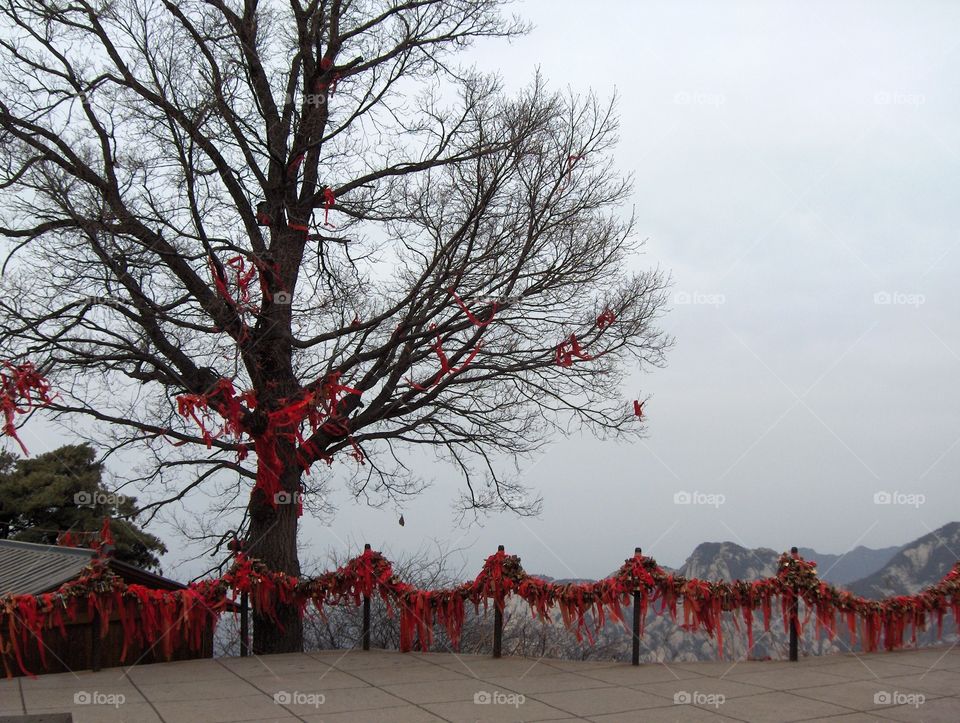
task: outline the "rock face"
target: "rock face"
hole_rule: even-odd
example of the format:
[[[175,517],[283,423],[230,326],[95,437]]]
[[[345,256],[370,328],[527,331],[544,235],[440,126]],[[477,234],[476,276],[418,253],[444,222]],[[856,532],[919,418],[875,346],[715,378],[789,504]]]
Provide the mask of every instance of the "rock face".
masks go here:
[[[821,578],[835,585],[848,587],[851,582],[864,578],[876,572],[889,562],[894,555],[903,548],[898,546],[876,549],[859,546],[848,552],[840,555],[819,553],[809,548],[799,548],[800,554],[806,559],[817,560],[819,573]]]
[[[911,595],[939,580],[948,573],[958,558],[953,551],[960,550],[960,522],[953,522],[918,539],[899,549],[881,569],[847,585],[850,590],[862,596],[875,599],[895,595]]]

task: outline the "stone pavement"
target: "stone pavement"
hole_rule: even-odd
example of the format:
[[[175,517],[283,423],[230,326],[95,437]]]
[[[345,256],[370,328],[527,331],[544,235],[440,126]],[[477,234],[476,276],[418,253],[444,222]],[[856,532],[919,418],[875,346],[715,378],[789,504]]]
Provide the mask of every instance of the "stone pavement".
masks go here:
[[[41,676],[0,681],[0,722],[26,714],[71,713],[75,722],[192,723],[243,721],[299,721],[335,723],[412,723],[476,721],[698,721],[705,720],[766,721],[825,720],[848,723],[864,721],[960,721],[960,648],[943,647],[864,655],[844,655],[802,659],[797,663],[769,661],[650,664],[635,668],[623,663],[493,658],[452,654],[343,651],[190,661]]]

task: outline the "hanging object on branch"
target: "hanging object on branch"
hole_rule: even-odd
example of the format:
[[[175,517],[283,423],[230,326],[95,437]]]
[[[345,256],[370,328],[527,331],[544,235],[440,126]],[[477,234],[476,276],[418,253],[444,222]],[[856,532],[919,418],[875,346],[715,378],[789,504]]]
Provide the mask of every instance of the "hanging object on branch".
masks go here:
[[[302,152],[292,158],[287,167],[287,175],[296,174],[305,157],[306,153]]]
[[[454,375],[464,370],[473,360],[476,356],[480,347],[479,343],[470,353],[464,361],[464,363],[458,367],[452,367],[443,349],[441,335],[437,333],[433,347],[440,363],[440,369],[433,379],[424,385],[419,384],[408,378],[408,383],[414,388],[420,391],[425,391],[437,385],[447,374]],[[429,328],[432,330],[436,329],[436,324],[431,324]]]
[[[644,418],[644,407],[645,403],[638,400],[633,400],[633,406],[634,414],[638,419],[643,420]]]
[[[614,323],[616,321],[616,317],[613,311],[608,308],[601,314],[597,317],[597,325],[600,330],[603,330]]]
[[[323,192],[324,200],[324,221],[323,225],[326,227],[335,228],[335,226],[329,222],[329,210],[334,207],[336,200],[335,193],[330,186],[325,187]]]
[[[572,171],[576,163],[581,159],[585,158],[585,154],[581,154],[577,155],[569,155],[567,159],[567,165],[566,176],[560,188],[566,188],[572,182]]]
[[[583,360],[592,360],[594,357],[586,353],[581,347],[575,334],[571,334],[568,340],[557,346],[556,351],[556,363],[563,367],[568,367],[572,366],[574,357]]]
[[[4,418],[2,434],[10,437],[18,443],[25,456],[29,454],[27,449],[17,434],[16,425],[16,416],[27,414],[37,407],[49,404],[57,397],[52,392],[50,384],[29,361],[16,366],[4,360],[0,369],[0,405]]]
[[[453,296],[458,307],[462,310],[473,325],[481,328],[485,327],[493,321],[498,308],[497,302],[493,301],[490,305],[490,315],[485,321],[481,321],[478,317],[473,314],[453,288],[452,287],[447,290]]]
[[[333,68],[334,64],[332,58],[323,58],[320,62],[320,68],[323,72],[322,76],[318,78],[314,86],[315,93],[322,93],[327,92],[328,96],[332,96],[335,92],[337,84],[342,75],[339,72],[334,70],[329,80],[324,80]]]

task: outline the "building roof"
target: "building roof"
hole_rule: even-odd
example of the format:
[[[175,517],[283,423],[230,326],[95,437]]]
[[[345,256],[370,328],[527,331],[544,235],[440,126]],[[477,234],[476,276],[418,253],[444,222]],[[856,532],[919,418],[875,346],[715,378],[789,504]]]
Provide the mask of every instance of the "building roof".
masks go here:
[[[65,583],[76,578],[91,561],[95,554],[93,549],[49,545],[0,539],[0,595],[38,594],[55,590]],[[180,583],[147,571],[130,564],[110,558],[108,562],[109,568],[128,583],[134,583],[153,588],[168,589],[180,589],[187,586]]]

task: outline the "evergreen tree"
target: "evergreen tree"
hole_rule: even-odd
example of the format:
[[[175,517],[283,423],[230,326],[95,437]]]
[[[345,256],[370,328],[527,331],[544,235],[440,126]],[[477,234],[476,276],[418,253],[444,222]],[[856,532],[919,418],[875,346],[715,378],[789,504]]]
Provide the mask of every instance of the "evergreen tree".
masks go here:
[[[0,538],[47,544],[57,544],[59,536],[67,534],[80,545],[85,545],[95,539],[105,517],[111,518],[110,527],[115,546],[114,558],[148,569],[160,570],[158,555],[166,552],[166,547],[159,538],[140,529],[132,519],[137,499],[108,491],[102,480],[103,465],[95,460],[95,451],[89,444],[64,446],[33,458],[20,459],[6,451],[0,451]]]

